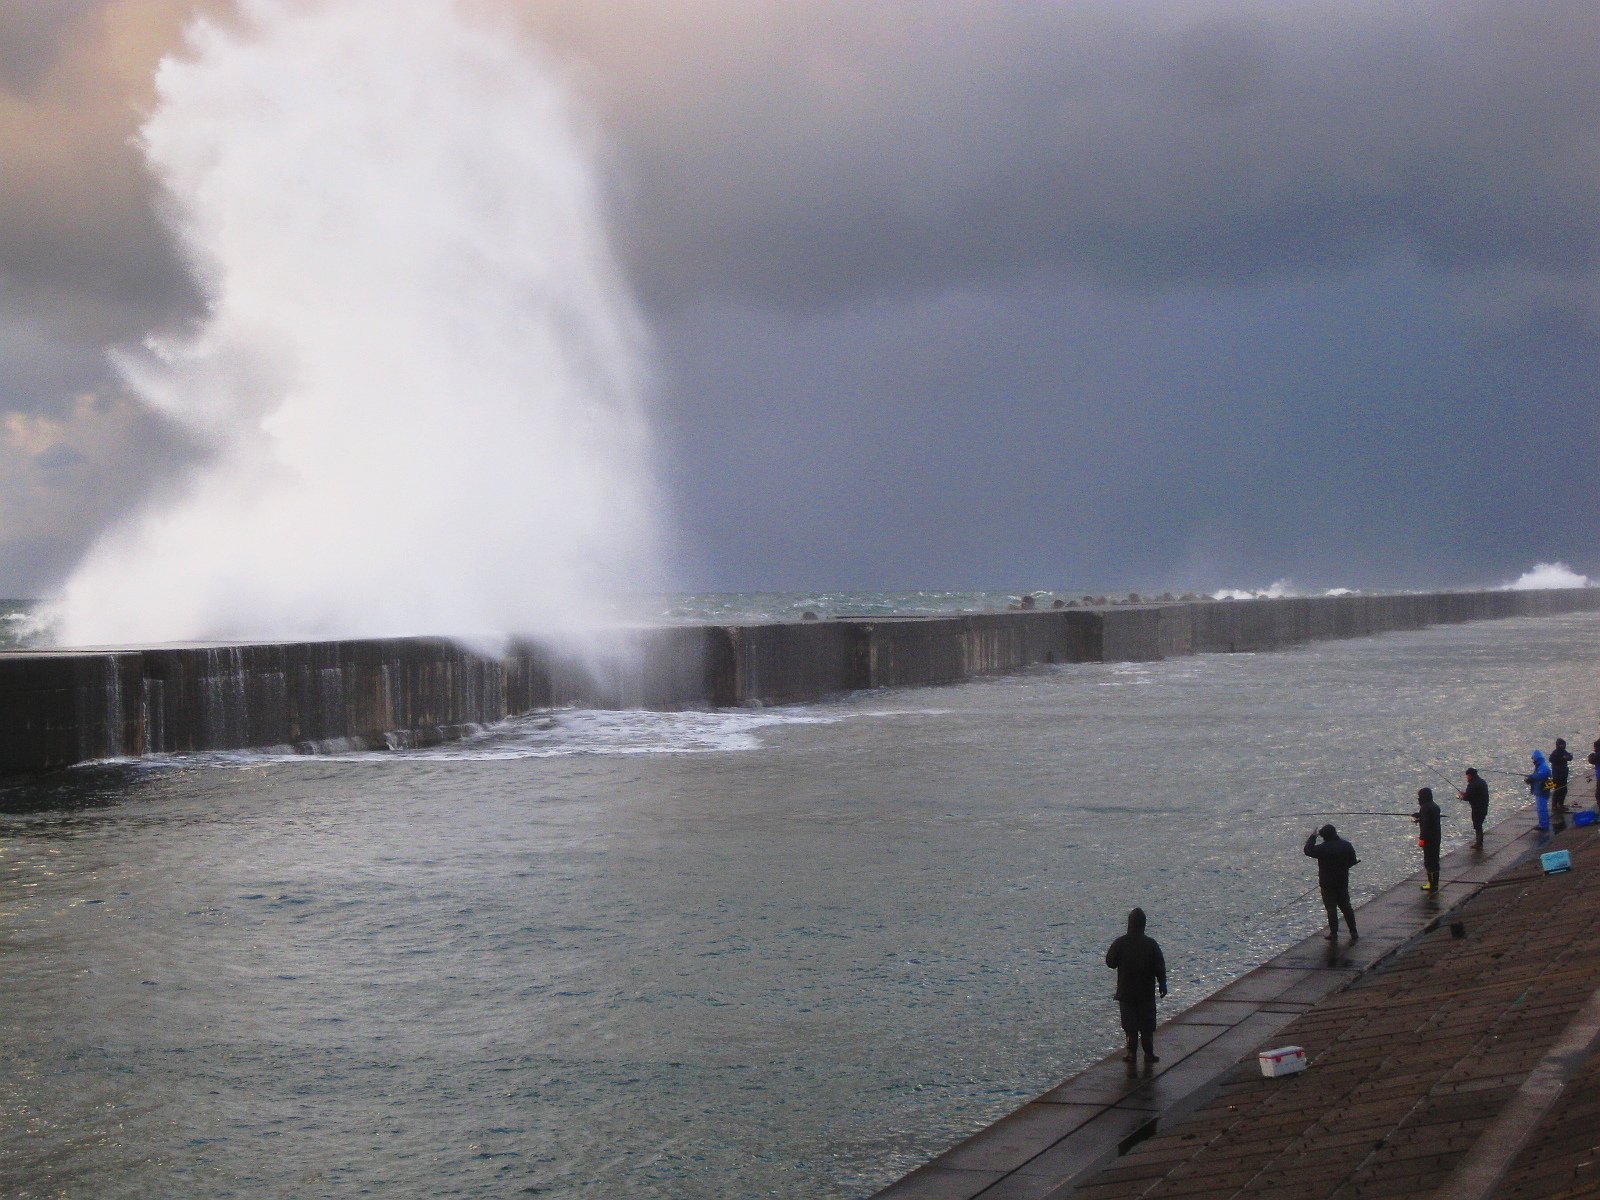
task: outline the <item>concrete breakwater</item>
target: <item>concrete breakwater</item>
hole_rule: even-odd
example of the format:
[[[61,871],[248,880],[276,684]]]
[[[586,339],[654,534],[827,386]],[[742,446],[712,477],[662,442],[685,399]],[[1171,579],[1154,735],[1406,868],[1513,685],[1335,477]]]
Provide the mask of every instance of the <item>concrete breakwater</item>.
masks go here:
[[[422,745],[455,738],[512,715],[559,706],[672,709],[803,702],[850,690],[947,683],[1041,663],[1147,661],[1198,653],[1255,651],[1462,621],[1600,610],[1600,588],[1195,602],[926,617],[855,618],[789,623],[660,627],[614,631],[590,654],[522,640],[493,657],[441,637],[0,652],[0,775],[50,770],[85,761],[171,752],[280,747],[306,751]]]

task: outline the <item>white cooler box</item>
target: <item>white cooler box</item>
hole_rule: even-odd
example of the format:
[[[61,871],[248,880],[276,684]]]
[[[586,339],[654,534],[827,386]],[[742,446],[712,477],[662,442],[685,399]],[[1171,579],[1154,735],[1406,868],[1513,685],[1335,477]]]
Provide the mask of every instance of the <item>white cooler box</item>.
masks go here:
[[[1305,1070],[1306,1062],[1303,1049],[1297,1046],[1287,1046],[1260,1052],[1258,1056],[1262,1074],[1267,1077],[1275,1077],[1293,1074]]]

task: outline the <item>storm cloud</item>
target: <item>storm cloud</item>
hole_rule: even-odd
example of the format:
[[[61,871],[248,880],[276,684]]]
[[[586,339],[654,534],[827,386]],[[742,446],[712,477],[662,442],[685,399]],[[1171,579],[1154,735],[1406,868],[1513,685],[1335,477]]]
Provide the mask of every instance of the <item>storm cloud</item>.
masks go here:
[[[475,0],[540,44],[565,74],[609,167],[620,248],[657,328],[660,430],[682,535],[681,583],[692,587],[1217,585],[1295,575],[1309,583],[1487,582],[1541,558],[1564,556],[1594,574],[1600,505],[1575,485],[1600,403],[1600,1],[994,3],[753,0],[719,3]],[[122,395],[104,350],[193,318],[199,306],[131,144],[156,61],[176,46],[189,3],[0,0],[0,593],[48,589],[93,535],[197,452]]]
[[[1439,273],[1533,271],[1563,280],[1592,278],[1600,242],[1596,132],[1600,127],[1600,5],[1575,1],[1285,4],[1102,2],[1044,4],[852,3],[583,6],[547,21],[564,49],[603,72],[594,87],[633,167],[634,246],[650,289],[664,300],[714,289],[768,304],[826,307],[871,292],[897,293],[1055,272],[1144,289],[1178,282],[1243,280],[1340,266],[1403,250]]]

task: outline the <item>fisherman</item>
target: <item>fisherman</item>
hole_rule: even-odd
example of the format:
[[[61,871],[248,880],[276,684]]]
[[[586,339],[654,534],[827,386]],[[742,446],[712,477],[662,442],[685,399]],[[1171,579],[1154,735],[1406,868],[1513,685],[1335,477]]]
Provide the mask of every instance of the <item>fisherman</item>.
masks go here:
[[[1593,744],[1593,752],[1587,756],[1587,761],[1591,765],[1593,777],[1595,782],[1595,798],[1597,812],[1600,812],[1600,740],[1596,740]]]
[[[1565,739],[1558,738],[1548,760],[1551,771],[1551,805],[1556,814],[1564,814],[1566,810],[1566,801],[1569,778],[1569,765],[1573,760],[1573,756],[1567,751]]]
[[[1418,810],[1411,818],[1418,826],[1418,843],[1423,851],[1424,868],[1427,879],[1420,890],[1434,892],[1438,891],[1440,870],[1441,811],[1434,799],[1431,788],[1423,787],[1417,793]]]
[[[1533,771],[1524,778],[1535,801],[1537,817],[1537,829],[1542,832],[1550,832],[1549,790],[1551,785],[1552,772],[1542,753],[1536,750],[1532,753]]]
[[[1106,966],[1117,970],[1117,988],[1115,997],[1119,1004],[1121,1024],[1127,1042],[1123,1062],[1134,1064],[1138,1045],[1142,1041],[1147,1064],[1160,1061],[1153,1048],[1153,1037],[1157,1020],[1157,989],[1161,997],[1168,995],[1164,958],[1159,944],[1145,933],[1146,915],[1141,908],[1134,908],[1128,915],[1128,932],[1113,941],[1106,954]]]
[[[1475,767],[1467,767],[1465,771],[1466,782],[1464,790],[1459,793],[1459,798],[1469,804],[1469,811],[1475,834],[1473,849],[1481,851],[1484,847],[1483,837],[1484,825],[1488,810],[1489,800],[1489,792],[1487,784],[1481,777]],[[1596,742],[1597,754],[1600,754],[1600,742]]]
[[[1359,861],[1351,843],[1339,837],[1335,825],[1326,824],[1308,837],[1304,847],[1304,854],[1317,860],[1320,889],[1329,924],[1327,940],[1334,941],[1338,935],[1338,914],[1343,913],[1353,944],[1359,937],[1349,894],[1349,871]],[[1316,841],[1320,832],[1322,842]]]

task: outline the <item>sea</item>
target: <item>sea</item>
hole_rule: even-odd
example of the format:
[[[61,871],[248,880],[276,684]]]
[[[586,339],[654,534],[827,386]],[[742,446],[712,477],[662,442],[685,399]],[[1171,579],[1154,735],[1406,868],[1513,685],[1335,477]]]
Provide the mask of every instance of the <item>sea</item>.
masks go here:
[[[659,1200],[863,1197],[1111,1050],[1119,1040],[1104,949],[1141,905],[1171,967],[1171,1016],[1320,924],[1305,837],[1330,820],[1358,847],[1357,900],[1387,888],[1421,866],[1408,813],[1420,785],[1442,796],[1448,846],[1471,836],[1453,789],[1468,764],[1491,781],[1494,817],[1517,820],[1528,753],[1563,735],[1582,759],[1600,726],[1600,614],[1457,625],[1261,654],[1205,655],[1154,663],[1052,665],[951,686],[857,693],[806,706],[691,713],[535,713],[437,749],[308,757],[229,753],[89,765],[0,790],[0,1194],[19,1198],[540,1197]],[[865,607],[869,598],[787,597],[783,602],[832,612]],[[779,605],[749,597],[718,602],[771,615]]]

